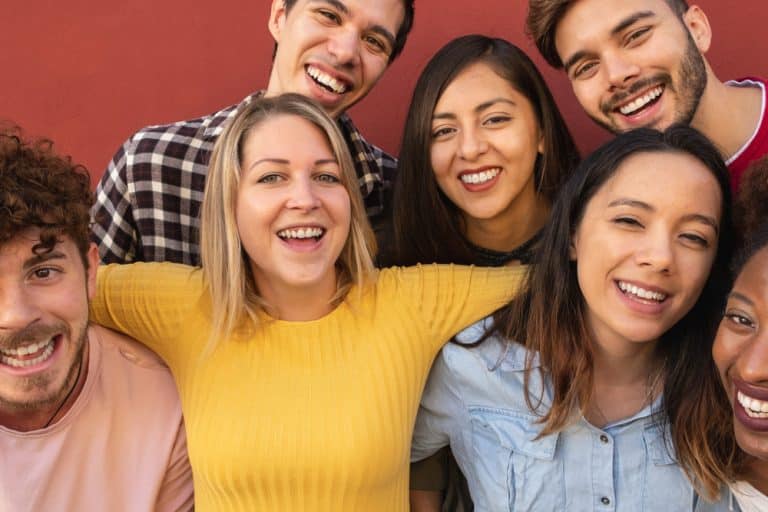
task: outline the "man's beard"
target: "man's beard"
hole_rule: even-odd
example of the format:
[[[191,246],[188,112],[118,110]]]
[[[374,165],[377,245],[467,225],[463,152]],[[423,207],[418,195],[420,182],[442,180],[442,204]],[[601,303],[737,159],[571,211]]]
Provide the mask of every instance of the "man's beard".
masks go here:
[[[58,333],[76,344],[74,358],[62,385],[48,396],[41,397],[33,400],[21,401],[12,400],[0,395],[0,408],[9,410],[28,411],[59,404],[70,393],[76,382],[83,361],[84,349],[87,345],[87,330],[88,320],[79,326],[77,339],[73,339],[69,326],[62,322],[54,325],[29,327],[8,336],[0,336],[0,349],[15,348],[32,340],[40,341]],[[27,393],[48,388],[54,376],[44,371],[43,374],[17,378],[17,389],[24,389]]]
[[[597,123],[610,132],[617,134],[625,130],[619,128],[614,121],[615,117],[622,114],[613,112],[630,97],[654,85],[664,85],[664,94],[671,91],[677,95],[677,103],[675,109],[675,115],[671,124],[677,123],[690,124],[696,113],[707,84],[707,74],[704,59],[690,33],[686,29],[687,41],[687,47],[682,59],[676,83],[669,73],[659,73],[651,77],[640,79],[634,82],[627,90],[616,93],[607,101],[600,105],[600,110],[605,117],[589,116]],[[647,125],[652,128],[658,127]]]

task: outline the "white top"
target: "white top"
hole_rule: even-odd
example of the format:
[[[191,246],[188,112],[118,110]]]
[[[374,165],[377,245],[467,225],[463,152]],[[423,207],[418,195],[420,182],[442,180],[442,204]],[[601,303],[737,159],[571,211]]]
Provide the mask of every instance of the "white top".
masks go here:
[[[763,494],[746,481],[736,481],[730,485],[733,494],[740,507],[743,512],[764,512],[768,511],[768,496]]]

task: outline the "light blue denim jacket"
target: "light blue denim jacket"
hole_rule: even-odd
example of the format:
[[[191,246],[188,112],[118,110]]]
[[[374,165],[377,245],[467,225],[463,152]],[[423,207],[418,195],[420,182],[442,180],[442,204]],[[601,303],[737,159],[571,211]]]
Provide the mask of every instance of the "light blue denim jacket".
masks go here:
[[[497,338],[492,338],[473,349],[449,343],[437,358],[425,389],[415,427],[411,460],[421,460],[448,444],[466,477],[477,512],[524,511],[584,511],[657,512],[692,511],[700,504],[688,480],[675,461],[673,448],[668,447],[655,413],[660,400],[631,417],[611,424],[601,429],[593,426],[582,417],[560,432],[536,439],[542,427],[526,403],[524,395],[524,373],[526,350],[518,344],[505,345]],[[533,371],[529,383],[533,404],[537,403],[544,383],[542,410],[552,402],[549,381],[543,383],[538,371]],[[483,333],[485,320],[474,324],[458,335],[458,340],[465,343],[474,341]],[[538,359],[534,358],[534,368],[539,368]]]

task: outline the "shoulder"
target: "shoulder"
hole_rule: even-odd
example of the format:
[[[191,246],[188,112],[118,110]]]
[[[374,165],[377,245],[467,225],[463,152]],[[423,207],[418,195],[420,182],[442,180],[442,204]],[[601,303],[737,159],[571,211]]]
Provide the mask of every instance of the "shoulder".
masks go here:
[[[100,375],[96,376],[104,399],[109,401],[109,406],[120,407],[129,406],[135,408],[136,413],[143,411],[171,418],[175,420],[180,419],[180,404],[175,384],[169,370],[156,354],[133,339],[100,326],[93,325],[89,329],[89,343],[96,344],[100,353],[101,363]]]

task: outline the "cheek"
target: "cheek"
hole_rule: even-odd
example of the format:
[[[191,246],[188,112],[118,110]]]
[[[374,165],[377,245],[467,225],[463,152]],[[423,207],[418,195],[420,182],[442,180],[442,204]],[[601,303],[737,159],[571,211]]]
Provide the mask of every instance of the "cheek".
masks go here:
[[[727,369],[732,363],[732,345],[729,341],[729,336],[722,324],[721,325],[718,330],[712,349],[712,353],[713,359],[724,386],[728,387],[725,378]]]

